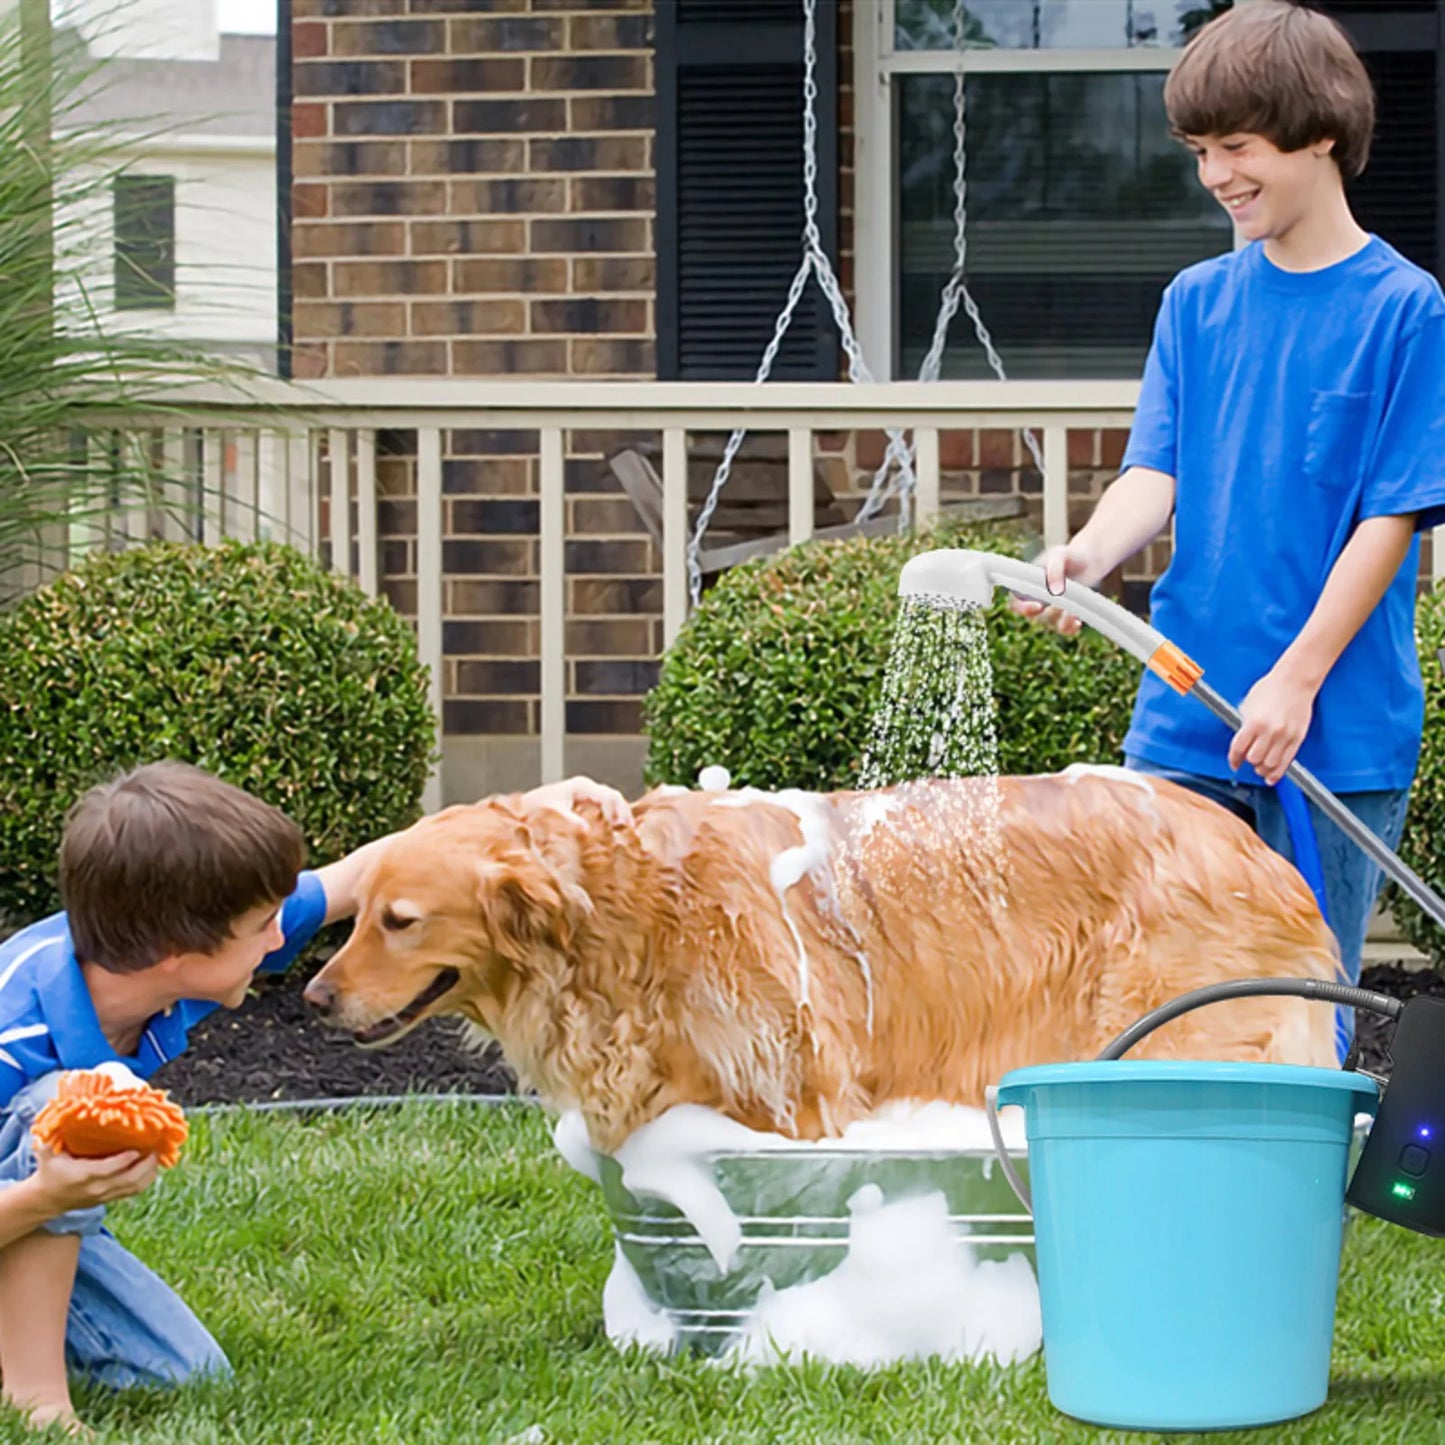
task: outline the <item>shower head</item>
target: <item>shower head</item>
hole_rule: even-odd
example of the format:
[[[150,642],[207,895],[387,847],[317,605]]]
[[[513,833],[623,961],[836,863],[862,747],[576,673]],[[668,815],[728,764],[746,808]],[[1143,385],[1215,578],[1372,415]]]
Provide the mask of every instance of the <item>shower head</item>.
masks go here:
[[[972,606],[986,606],[991,602],[996,583],[989,572],[989,562],[1000,560],[980,551],[955,549],[930,551],[914,557],[902,569],[899,586],[900,595],[949,600]]]
[[[998,586],[1017,596],[1059,608],[1093,627],[1159,674],[1182,694],[1190,691],[1203,671],[1152,627],[1117,604],[1075,581],[1066,582],[1062,593],[1050,592],[1043,567],[1011,557],[976,550],[942,549],[919,554],[904,565],[899,582],[900,597],[981,607],[989,604]]]

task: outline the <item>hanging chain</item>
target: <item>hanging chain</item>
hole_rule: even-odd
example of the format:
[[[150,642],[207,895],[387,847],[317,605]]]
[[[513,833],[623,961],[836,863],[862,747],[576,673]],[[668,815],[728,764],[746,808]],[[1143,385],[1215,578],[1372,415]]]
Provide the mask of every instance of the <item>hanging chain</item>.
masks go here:
[[[804,105],[803,128],[804,217],[804,256],[759,367],[755,383],[766,383],[810,276],[815,278],[827,301],[846,356],[849,381],[856,383],[873,381],[855,336],[846,302],[822,242],[818,221],[817,162],[816,0],[804,0]],[[687,567],[690,597],[695,606],[700,599],[703,581],[700,558],[702,542],[747,431],[743,428],[731,432],[687,548]],[[885,468],[892,459],[911,476],[911,459],[901,431],[890,431]]]
[[[804,0],[804,114],[803,119],[804,255],[759,366],[754,383],[766,383],[810,276],[815,277],[830,307],[847,360],[848,378],[853,383],[873,381],[854,333],[847,304],[821,240],[818,222],[817,155],[816,0]],[[966,45],[964,0],[955,0],[953,16],[955,49],[958,54],[954,95],[954,263],[941,295],[932,341],[920,369],[919,380],[938,380],[949,328],[961,304],[971,322],[990,369],[999,381],[1007,380],[1005,368],[965,279],[967,246],[965,70],[961,58]],[[901,429],[889,429],[884,457],[854,521],[859,524],[875,516],[894,495],[900,498],[899,530],[911,523],[916,480],[912,447]],[[702,543],[747,432],[739,428],[730,435],[688,545],[686,558],[690,598],[694,606],[700,601],[703,581],[700,558]],[[1023,439],[1039,471],[1043,474],[1043,456],[1033,431],[1023,429]]]

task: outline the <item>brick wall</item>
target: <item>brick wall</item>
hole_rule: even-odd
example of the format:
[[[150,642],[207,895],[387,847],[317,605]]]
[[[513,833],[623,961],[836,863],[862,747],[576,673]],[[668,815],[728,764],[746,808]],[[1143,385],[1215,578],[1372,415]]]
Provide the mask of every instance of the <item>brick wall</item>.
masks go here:
[[[652,16],[647,0],[294,0],[294,370],[298,379],[360,374],[651,378],[655,373]],[[538,472],[536,434],[457,431],[444,436],[445,724],[452,735],[508,736],[535,733],[538,720]],[[640,728],[640,698],[654,680],[661,637],[660,558],[603,460],[623,439],[572,434],[567,465],[569,730],[583,734],[633,734]],[[379,439],[383,587],[401,611],[415,613],[415,438],[400,433]]]
[[[654,367],[651,15],[648,0],[490,0],[295,0],[293,256],[295,364],[297,377],[392,374],[454,375],[651,376]]]
[[[655,372],[652,0],[294,0],[293,226],[294,370],[299,379],[358,374],[651,378]],[[456,431],[444,436],[446,719],[449,735],[522,736],[536,732],[538,717],[538,469],[535,434]],[[660,554],[605,462],[630,437],[572,434],[567,465],[568,731],[596,735],[636,733],[661,642]],[[956,432],[942,439],[944,498],[1019,492],[1038,510],[1042,484],[1016,434]],[[380,438],[384,587],[402,612],[415,611],[415,438],[401,433]],[[855,301],[852,0],[840,0],[840,281]],[[818,470],[845,509],[864,492],[883,450],[877,433],[819,437]],[[1082,512],[1112,474],[1123,440],[1113,433],[1070,438],[1071,496]],[[779,499],[785,496],[785,461],[773,462]],[[1149,556],[1133,576],[1147,576],[1161,558]]]

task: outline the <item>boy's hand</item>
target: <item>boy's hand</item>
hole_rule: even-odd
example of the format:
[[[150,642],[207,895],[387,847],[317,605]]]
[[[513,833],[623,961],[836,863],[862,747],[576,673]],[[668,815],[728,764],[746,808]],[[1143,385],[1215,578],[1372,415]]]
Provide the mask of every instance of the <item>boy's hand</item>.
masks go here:
[[[1278,783],[1293,760],[1309,729],[1317,688],[1277,666],[1251,687],[1240,707],[1243,723],[1231,742],[1228,758],[1231,769],[1238,769],[1244,761],[1250,763],[1269,785]]]
[[[597,804],[608,822],[620,825],[633,823],[633,814],[625,797],[617,790],[583,776],[575,776],[561,782],[537,787],[524,796],[530,805],[551,807],[563,811],[571,811],[576,803],[585,801]]]
[[[37,1169],[34,1178],[36,1188],[53,1208],[53,1217],[75,1210],[106,1204],[141,1193],[155,1181],[159,1166],[157,1156],[132,1150],[101,1158],[75,1158],[36,1144]]]
[[[1108,568],[1100,566],[1086,542],[1080,537],[1065,545],[1048,549],[1038,560],[1045,572],[1047,589],[1053,594],[1062,594],[1066,581],[1075,581],[1087,586],[1093,586],[1106,575]],[[1038,601],[1014,597],[1010,601],[1010,608],[1019,615],[1039,622],[1066,636],[1078,635],[1083,625],[1080,619],[1058,607],[1050,607]]]

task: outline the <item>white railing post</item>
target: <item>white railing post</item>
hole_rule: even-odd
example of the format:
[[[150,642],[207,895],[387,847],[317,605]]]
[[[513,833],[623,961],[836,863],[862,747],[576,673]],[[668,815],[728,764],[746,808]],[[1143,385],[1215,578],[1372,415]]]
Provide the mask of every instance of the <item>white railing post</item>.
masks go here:
[[[356,435],[357,479],[357,509],[358,581],[364,592],[373,597],[379,593],[379,558],[376,461],[376,434],[373,428],[361,428]]]
[[[284,535],[287,531],[284,488],[285,444],[284,435],[272,428],[268,427],[260,432],[257,459],[257,540],[290,539]]]
[[[914,524],[921,528],[931,524],[939,514],[941,489],[940,470],[940,440],[937,428],[918,428],[914,432],[916,488]]]
[[[789,544],[794,545],[811,538],[814,528],[814,488],[812,446],[813,438],[811,429],[794,427],[788,432],[788,454]]]
[[[418,648],[420,659],[429,670],[428,697],[436,719],[439,749],[443,738],[444,682],[444,657],[443,634],[444,596],[442,530],[442,464],[441,431],[436,427],[425,427],[418,430],[416,587]],[[442,779],[440,761],[433,769],[423,790],[423,809],[430,814],[442,806]]]
[[[686,619],[688,604],[688,583],[686,565],[688,530],[687,431],[681,428],[671,427],[663,430],[663,648],[670,647]]]
[[[329,532],[332,570],[346,576],[351,575],[350,461],[350,433],[344,429],[333,428],[328,432],[329,498]]]
[[[1050,547],[1064,544],[1068,539],[1068,477],[1067,424],[1051,422],[1044,427],[1043,448],[1044,472],[1043,483],[1043,528],[1045,545]]]
[[[217,545],[224,535],[225,517],[225,454],[229,432],[215,426],[205,432],[202,471],[203,493],[201,500],[200,536],[204,545]]]
[[[236,432],[236,467],[232,495],[235,504],[232,513],[235,519],[232,530],[234,535],[247,542],[254,542],[260,537],[260,495],[259,450],[257,433],[252,427],[244,427]]]
[[[546,428],[540,432],[540,521],[539,525],[540,653],[540,780],[544,783],[558,781],[565,776],[566,645],[565,640],[566,591],[565,570],[565,481],[564,432],[559,428]]]
[[[1445,523],[1433,529],[1432,536],[1432,581],[1435,586],[1439,586],[1445,582]]]

